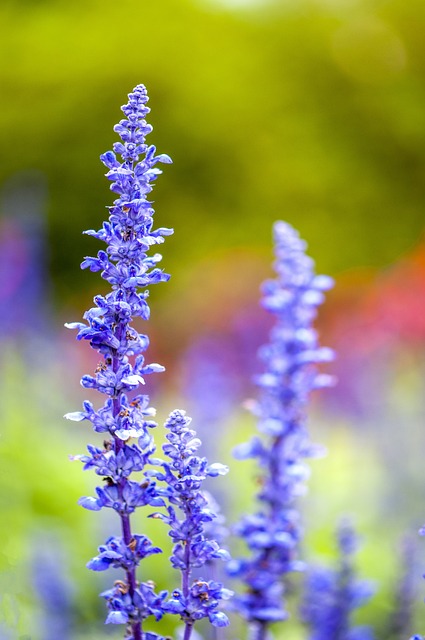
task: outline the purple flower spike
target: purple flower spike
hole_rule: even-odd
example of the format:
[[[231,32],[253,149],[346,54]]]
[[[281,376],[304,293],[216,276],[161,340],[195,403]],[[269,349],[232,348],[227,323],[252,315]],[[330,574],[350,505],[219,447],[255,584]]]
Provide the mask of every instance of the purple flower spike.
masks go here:
[[[248,592],[235,598],[237,611],[253,626],[254,640],[263,640],[267,637],[269,624],[287,619],[284,598],[284,579],[287,573],[301,570],[304,566],[296,559],[301,532],[298,513],[294,506],[295,499],[303,493],[308,471],[302,459],[318,455],[318,449],[310,443],[306,426],[306,409],[310,394],[314,389],[328,386],[332,381],[330,377],[319,373],[316,365],[333,360],[332,350],[319,346],[316,332],[311,325],[324,298],[323,292],[333,285],[331,278],[314,275],[312,260],[305,255],[305,244],[292,227],[283,222],[277,222],[274,226],[276,279],[264,282],[262,306],[276,317],[276,321],[270,335],[270,342],[261,348],[259,355],[265,370],[255,379],[260,391],[259,401],[250,403],[250,407],[258,419],[258,429],[264,436],[254,436],[250,442],[240,445],[235,452],[236,458],[256,458],[262,474],[260,491],[257,496],[260,507],[257,513],[245,516],[236,527],[236,534],[244,539],[251,553],[250,557],[231,561],[229,565],[230,574],[243,580]]]
[[[109,210],[109,218],[98,232],[89,229],[86,233],[106,243],[106,248],[93,257],[86,257],[81,266],[95,272],[100,271],[101,277],[111,285],[111,291],[105,296],[98,295],[94,299],[95,306],[84,314],[84,322],[69,323],[67,327],[78,330],[77,340],[87,340],[102,358],[93,375],[83,375],[81,383],[84,388],[96,390],[107,397],[102,407],[96,410],[90,402],[84,402],[83,411],[66,414],[67,419],[76,421],[89,420],[95,432],[105,434],[103,448],[89,445],[87,455],[73,456],[102,477],[105,485],[96,488],[96,497],[84,497],[79,501],[82,506],[93,511],[111,507],[120,518],[121,534],[110,537],[87,566],[96,572],[116,567],[124,572],[123,580],[116,581],[113,588],[103,593],[109,612],[106,623],[126,625],[126,640],[142,640],[156,635],[143,632],[142,625],[145,618],[152,615],[158,620],[163,614],[162,604],[167,593],[155,594],[152,583],[139,583],[136,578],[136,568],[141,560],[149,555],[160,552],[146,537],[132,534],[130,516],[137,507],[148,505],[163,506],[164,502],[154,480],[144,470],[155,450],[150,430],[157,425],[151,419],[155,412],[149,405],[148,395],[128,395],[144,383],[147,375],[165,370],[160,364],[146,364],[143,354],[150,343],[146,335],[140,334],[132,325],[133,318],[149,319],[150,311],[147,302],[147,286],[170,279],[158,266],[161,256],[157,254],[149,255],[150,247],[159,243],[173,230],[163,228],[153,229],[153,204],[147,199],[160,172],[157,164],[172,162],[166,154],[156,155],[155,147],[145,144],[145,136],[153,129],[146,121],[148,96],[144,85],[138,85],[128,97],[128,104],[122,107],[125,116],[115,128],[121,139],[113,148],[101,156],[112,189],[118,196]],[[141,472],[144,478],[130,481],[132,472]],[[128,443],[132,437],[136,442]]]
[[[162,463],[163,472],[153,472],[159,480],[165,482],[168,488],[168,503],[167,514],[153,514],[167,523],[170,528],[169,534],[174,543],[171,559],[172,566],[181,572],[182,586],[174,591],[171,598],[165,603],[164,608],[167,612],[179,615],[185,625],[184,640],[189,640],[195,622],[207,617],[212,625],[217,627],[228,626],[228,617],[217,609],[221,600],[226,600],[234,594],[218,582],[201,578],[196,579],[191,583],[191,570],[203,568],[216,559],[229,560],[229,553],[221,548],[217,541],[206,536],[207,527],[216,517],[211,500],[202,490],[202,485],[206,478],[226,474],[229,468],[218,463],[209,464],[206,458],[197,455],[197,451],[201,443],[193,430],[189,428],[191,420],[184,411],[174,410],[164,426],[168,429],[167,437],[168,443],[163,446],[163,451],[169,460]]]
[[[353,565],[353,557],[357,549],[357,536],[348,522],[342,522],[337,532],[339,556],[339,567],[335,569],[320,567],[312,568],[307,575],[304,597],[301,609],[301,616],[310,631],[309,640],[374,640],[373,632],[368,626],[352,626],[351,621],[352,613],[368,601],[374,591],[373,587],[370,582],[356,579]]]

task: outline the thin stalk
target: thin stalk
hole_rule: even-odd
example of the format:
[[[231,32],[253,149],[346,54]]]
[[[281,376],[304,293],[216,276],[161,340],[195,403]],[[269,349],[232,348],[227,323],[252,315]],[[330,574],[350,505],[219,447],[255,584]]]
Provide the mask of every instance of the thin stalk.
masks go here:
[[[120,514],[122,533],[125,544],[128,546],[132,540],[132,536],[130,518],[129,514]],[[137,583],[135,566],[126,571],[126,577],[130,596],[133,601]],[[140,620],[134,623],[130,623],[134,640],[142,640],[142,624]],[[124,444],[122,440],[114,436],[114,445],[116,455],[123,448]],[[114,418],[118,417],[120,409],[119,399],[114,397],[113,404],[113,414]],[[118,370],[120,361],[118,356],[114,353],[112,364],[112,368],[115,374]],[[121,482],[118,488],[121,498],[126,480],[124,478]],[[117,339],[121,340],[123,328],[120,324],[117,330]]]
[[[186,541],[184,560],[185,558],[185,568],[182,572],[182,591],[185,602],[189,598],[190,588],[190,576],[191,572],[190,565],[190,539]],[[189,640],[190,638],[193,626],[193,621],[185,623],[185,627],[184,636],[183,640]]]
[[[265,640],[267,636],[268,627],[268,623],[266,622],[259,622],[255,636],[255,640]]]

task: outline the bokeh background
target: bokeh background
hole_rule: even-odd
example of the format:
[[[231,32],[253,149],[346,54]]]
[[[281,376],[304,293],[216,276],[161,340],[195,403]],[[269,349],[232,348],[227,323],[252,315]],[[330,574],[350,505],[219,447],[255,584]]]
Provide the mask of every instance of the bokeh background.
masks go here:
[[[425,5],[422,0],[138,0],[2,0],[0,8],[0,305],[0,389],[1,403],[0,446],[0,637],[5,640],[82,640],[121,636],[121,629],[103,628],[103,603],[96,595],[112,578],[90,574],[83,566],[114,526],[113,518],[86,512],[75,505],[79,495],[91,493],[96,480],[67,458],[96,438],[86,427],[61,420],[64,412],[77,410],[84,396],[78,379],[96,365],[96,356],[62,327],[65,321],[79,320],[94,294],[106,290],[98,275],[79,271],[81,258],[98,250],[97,242],[80,232],[99,227],[112,200],[98,157],[116,141],[112,128],[129,91],[140,81],[147,85],[151,98],[151,142],[174,159],[154,189],[157,224],[176,228],[163,247],[164,266],[173,278],[151,294],[150,357],[166,365],[168,372],[149,383],[160,423],[174,406],[185,407],[194,417],[209,456],[231,463],[231,475],[214,483],[231,525],[244,509],[252,509],[251,493],[255,490],[255,470],[246,463],[232,462],[231,448],[255,430],[253,419],[241,408],[244,399],[255,393],[251,382],[258,346],[266,341],[270,321],[258,305],[260,282],[271,274],[271,224],[280,218],[294,225],[307,241],[320,273],[330,273],[337,280],[317,323],[325,344],[337,349],[338,359],[330,368],[340,383],[313,403],[310,422],[313,438],[328,447],[328,457],[313,462],[310,490],[302,505],[306,527],[305,556],[313,561],[334,562],[333,532],[340,515],[350,515],[364,542],[358,557],[359,573],[376,582],[377,594],[357,618],[374,626],[378,640],[402,639],[390,626],[403,559],[399,540],[408,532],[415,544],[417,530],[425,519],[425,388]],[[415,631],[425,631],[424,593],[425,543],[419,540],[412,571],[417,585]],[[292,603],[293,621],[276,630],[276,638],[307,639]],[[146,572],[162,587],[176,580],[164,562],[160,567],[147,563]],[[139,528],[168,544],[163,531],[140,515]],[[235,622],[227,638],[245,637]]]

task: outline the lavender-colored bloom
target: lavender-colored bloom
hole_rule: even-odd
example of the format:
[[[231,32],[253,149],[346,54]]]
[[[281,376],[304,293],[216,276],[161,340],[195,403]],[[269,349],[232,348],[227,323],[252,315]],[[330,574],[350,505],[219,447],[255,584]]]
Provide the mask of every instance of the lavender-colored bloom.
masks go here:
[[[409,535],[402,539],[400,552],[401,560],[401,575],[397,585],[394,601],[394,607],[390,617],[386,637],[395,639],[402,638],[407,638],[412,631],[413,623],[413,605],[415,601],[417,588],[416,553],[417,549],[414,541]]]
[[[323,567],[312,568],[307,574],[303,602],[301,608],[301,617],[310,631],[309,640],[373,640],[374,636],[370,628],[363,626],[352,626],[351,621],[352,612],[366,603],[373,593],[372,585],[366,581],[357,580],[353,566],[353,556],[357,549],[358,540],[352,528],[348,522],[344,522],[339,526],[338,535],[339,567],[335,570]]]
[[[151,542],[146,536],[140,535],[134,535],[131,544],[127,546],[121,537],[109,537],[104,545],[101,545],[98,550],[99,554],[90,561],[87,566],[91,569],[97,571],[103,571],[110,567],[121,568],[127,571],[133,567],[138,565],[141,560],[150,555],[154,554],[161,553],[161,549],[153,546]]]
[[[332,350],[318,346],[317,332],[311,327],[318,307],[324,300],[323,291],[333,286],[330,277],[314,275],[312,260],[304,254],[305,245],[294,229],[284,222],[276,222],[274,229],[277,279],[266,282],[263,287],[262,306],[276,316],[276,323],[271,332],[270,343],[260,349],[260,357],[265,367],[264,372],[255,379],[261,391],[259,401],[251,403],[252,412],[258,417],[258,428],[264,437],[256,436],[249,442],[238,447],[236,451],[237,458],[256,458],[262,473],[261,488],[257,497],[260,504],[259,512],[244,517],[236,528],[236,534],[243,538],[251,552],[250,557],[231,562],[229,566],[231,574],[242,579],[248,591],[236,599],[237,608],[241,615],[253,625],[255,639],[262,640],[266,637],[268,624],[286,619],[283,579],[287,573],[300,570],[303,566],[297,559],[297,549],[301,534],[298,511],[294,508],[294,500],[304,492],[304,482],[309,473],[302,459],[317,454],[317,449],[311,445],[306,428],[306,407],[312,390],[330,385],[330,376],[318,373],[316,365],[332,360]]]
[[[46,190],[44,176],[31,172],[23,172],[15,175],[7,181],[0,194],[0,303],[2,311],[0,318],[0,330],[2,338],[16,338],[28,332],[27,340],[37,332],[42,335],[49,327],[48,299],[49,289],[45,210]]]
[[[116,580],[112,589],[105,591],[100,594],[108,602],[109,613],[105,623],[120,624],[127,624],[134,627],[133,620],[138,618],[142,620],[152,615],[158,620],[163,616],[163,605],[167,592],[163,591],[159,594],[154,593],[154,584],[151,582],[139,583],[131,594],[129,590],[129,583],[122,581]],[[133,634],[129,636],[132,640],[135,636],[134,629],[128,632]]]
[[[96,497],[82,497],[79,502],[86,509],[97,511],[103,508],[114,509],[121,520],[121,535],[110,537],[99,549],[99,554],[88,563],[89,568],[99,571],[110,567],[124,569],[125,577],[101,595],[107,601],[109,612],[106,622],[127,625],[127,640],[140,640],[150,634],[142,634],[142,621],[149,616],[161,617],[165,593],[155,594],[152,583],[139,583],[136,578],[136,567],[145,556],[160,552],[146,537],[132,534],[130,516],[137,507],[147,505],[162,506],[164,502],[154,480],[146,475],[143,480],[129,480],[132,472],[143,472],[154,450],[150,429],[156,425],[151,419],[155,412],[149,405],[148,395],[138,395],[130,399],[128,395],[145,382],[144,376],[164,370],[159,364],[146,364],[142,355],[149,343],[147,336],[140,334],[131,324],[134,317],[149,318],[146,287],[170,279],[157,266],[162,257],[158,254],[147,255],[151,246],[163,242],[163,237],[173,232],[167,228],[153,229],[153,207],[148,198],[153,182],[160,172],[156,164],[172,162],[165,154],[157,155],[155,147],[145,144],[145,137],[153,129],[146,121],[148,97],[144,85],[138,85],[129,96],[129,102],[122,109],[126,117],[115,128],[122,141],[114,144],[114,150],[101,155],[101,159],[108,170],[106,175],[112,182],[111,189],[119,196],[109,208],[110,216],[99,231],[85,232],[106,243],[106,251],[100,250],[96,257],[86,257],[81,267],[101,272],[101,277],[111,285],[112,291],[105,296],[94,297],[95,306],[84,314],[85,323],[70,323],[67,327],[78,329],[77,338],[86,340],[103,358],[92,375],[84,375],[81,381],[83,387],[96,390],[107,396],[104,405],[96,410],[90,402],[84,402],[83,411],[66,414],[73,421],[89,420],[95,431],[107,435],[102,448],[89,445],[88,455],[74,456],[83,462],[86,469],[93,468],[97,474],[103,476],[104,486],[96,488]],[[129,437],[137,439],[137,443],[128,444]]]
[[[49,539],[45,541],[36,541],[32,564],[32,578],[33,588],[41,607],[40,624],[43,640],[56,640],[60,638],[64,640],[70,640],[73,623],[73,587],[67,575],[67,564],[61,550],[54,539]]]
[[[202,568],[215,559],[229,560],[229,553],[221,548],[216,540],[206,537],[205,532],[206,526],[213,521],[216,516],[202,490],[202,485],[207,477],[215,477],[226,474],[228,470],[226,466],[218,463],[208,464],[207,459],[196,454],[201,443],[193,430],[189,428],[191,420],[184,411],[176,410],[170,414],[165,426],[168,430],[167,437],[168,443],[162,446],[164,453],[169,460],[161,463],[163,470],[150,472],[160,480],[165,482],[168,488],[168,501],[167,514],[156,513],[152,516],[159,518],[166,522],[170,528],[169,534],[174,543],[171,559],[172,566],[181,572],[182,580],[181,589],[176,589],[163,608],[168,612],[179,615],[185,625],[184,640],[189,640],[195,622],[207,617],[212,625],[219,627],[228,625],[228,617],[218,610],[219,602],[228,598],[233,594],[219,582],[198,578],[191,582],[191,570]]]

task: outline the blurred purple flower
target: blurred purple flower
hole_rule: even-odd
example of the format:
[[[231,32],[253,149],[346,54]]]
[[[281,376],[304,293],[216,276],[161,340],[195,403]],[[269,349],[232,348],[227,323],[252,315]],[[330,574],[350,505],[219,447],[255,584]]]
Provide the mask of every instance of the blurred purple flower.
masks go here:
[[[2,217],[0,221],[0,301],[2,312],[0,319],[0,330],[3,337],[17,337],[24,331],[31,333],[43,332],[48,318],[48,285],[46,232],[44,216],[45,212],[45,187],[43,178],[36,174],[25,173],[14,176],[4,187],[1,200]]]
[[[336,570],[323,567],[314,567],[309,570],[306,576],[304,596],[300,611],[301,618],[306,624],[310,632],[309,640],[373,640],[374,636],[369,627],[352,626],[351,619],[353,611],[365,604],[373,594],[374,590],[370,582],[356,580],[353,564],[353,557],[357,549],[358,541],[354,531],[349,523],[344,520],[338,528],[337,536],[339,556],[339,566]]]
[[[316,331],[311,327],[318,307],[324,300],[323,292],[332,286],[332,280],[326,276],[314,276],[312,259],[305,255],[305,244],[294,229],[283,222],[276,222],[274,229],[277,279],[266,282],[263,286],[262,306],[276,317],[276,323],[270,334],[270,343],[260,349],[260,358],[264,363],[265,371],[255,378],[261,392],[258,402],[251,402],[251,409],[258,419],[258,428],[264,437],[256,436],[249,442],[238,447],[236,451],[237,458],[256,458],[262,473],[258,512],[244,517],[236,527],[236,534],[243,538],[251,552],[251,557],[232,561],[229,565],[230,574],[245,582],[248,591],[235,599],[238,612],[253,625],[255,640],[263,640],[267,637],[269,624],[286,619],[283,579],[287,573],[300,570],[303,566],[297,559],[297,549],[301,534],[298,511],[294,508],[294,500],[304,492],[304,482],[309,472],[302,460],[317,454],[318,449],[310,443],[306,425],[306,409],[311,391],[330,385],[330,376],[318,373],[317,366],[334,358],[331,350],[319,346]]]
[[[43,640],[71,640],[74,621],[73,616],[73,599],[74,591],[73,586],[68,576],[67,564],[62,551],[59,547],[57,541],[53,540],[40,540],[35,546],[35,550],[32,562],[32,580],[35,594],[41,606],[40,626]]]
[[[185,352],[185,368],[187,372],[187,382],[185,386],[185,392],[193,408],[194,419],[199,426],[197,430],[202,436],[203,444],[211,451],[206,442],[206,438],[216,442],[216,438],[211,438],[211,425],[218,425],[233,409],[236,402],[242,398],[242,391],[243,385],[240,376],[240,365],[234,345],[234,340],[224,335],[202,336]]]

